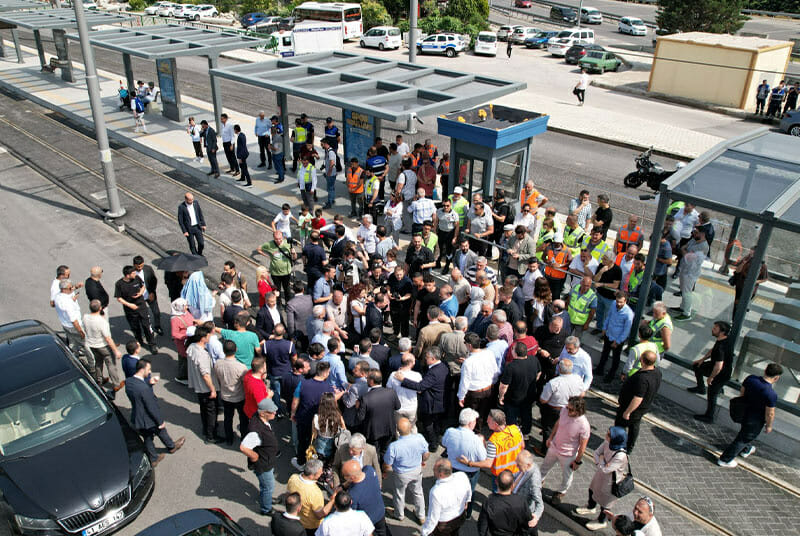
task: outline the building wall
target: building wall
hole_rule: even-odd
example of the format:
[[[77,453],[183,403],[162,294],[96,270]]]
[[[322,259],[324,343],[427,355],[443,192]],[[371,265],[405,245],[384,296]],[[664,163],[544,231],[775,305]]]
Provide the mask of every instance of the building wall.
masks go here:
[[[649,91],[699,100],[724,106],[738,108],[747,89],[748,75],[753,55],[750,51],[703,45],[659,39],[650,78]],[[737,68],[716,67],[718,66],[729,66]]]
[[[791,45],[782,48],[761,52],[757,57],[754,64],[752,77],[747,89],[742,108],[748,111],[754,111],[756,104],[756,88],[765,78],[771,87],[777,85],[784,77],[784,73],[792,50]]]

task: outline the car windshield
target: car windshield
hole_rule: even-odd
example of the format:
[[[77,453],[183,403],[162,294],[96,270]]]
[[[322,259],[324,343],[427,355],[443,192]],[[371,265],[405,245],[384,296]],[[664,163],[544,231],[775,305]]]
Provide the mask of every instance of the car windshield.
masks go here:
[[[629,19],[629,24],[633,26],[644,26],[644,24],[642,20],[638,19]]]
[[[569,30],[565,30],[558,33],[556,37],[559,38],[568,38],[572,36],[573,32],[574,31]]]
[[[588,57],[598,59],[602,59],[603,57],[603,52],[595,51],[594,52],[590,52],[588,53]]]
[[[107,406],[100,397],[88,384],[83,377],[71,382],[34,395],[19,402],[0,409],[0,456],[12,456],[47,443],[56,441],[74,433],[90,424],[97,424],[107,418]]]
[[[480,34],[478,36],[478,40],[482,42],[484,42],[491,43],[496,42],[496,36],[494,35]]]
[[[391,36],[400,36],[401,34],[400,30],[397,28],[392,28],[388,30],[388,35]]]

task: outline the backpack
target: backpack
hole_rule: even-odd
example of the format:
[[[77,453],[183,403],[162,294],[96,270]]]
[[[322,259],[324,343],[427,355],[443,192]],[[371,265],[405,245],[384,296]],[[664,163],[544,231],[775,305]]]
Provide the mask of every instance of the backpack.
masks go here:
[[[135,111],[138,113],[143,113],[144,111],[144,107],[142,102],[138,95],[135,99]]]

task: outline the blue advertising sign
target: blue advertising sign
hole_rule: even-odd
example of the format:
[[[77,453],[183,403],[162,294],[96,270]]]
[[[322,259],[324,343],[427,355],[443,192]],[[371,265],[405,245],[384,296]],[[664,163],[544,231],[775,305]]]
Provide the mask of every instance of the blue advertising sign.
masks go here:
[[[343,123],[344,150],[345,162],[349,162],[351,158],[357,158],[363,167],[365,164],[366,156],[368,149],[372,146],[377,135],[376,130],[376,122],[375,117],[345,109],[342,114],[344,118]]]
[[[156,66],[158,77],[158,82],[161,98],[163,103],[172,104],[176,104],[175,86],[174,82],[173,65],[174,59],[156,59]]]

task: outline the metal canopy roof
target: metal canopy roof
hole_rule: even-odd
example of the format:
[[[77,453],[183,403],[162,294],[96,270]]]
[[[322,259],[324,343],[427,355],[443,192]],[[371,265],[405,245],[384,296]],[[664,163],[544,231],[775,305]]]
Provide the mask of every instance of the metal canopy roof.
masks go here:
[[[37,11],[23,11],[0,13],[0,21],[14,26],[37,30],[77,28],[75,13],[73,9],[46,9]],[[88,26],[93,27],[106,24],[112,24],[131,20],[131,16],[90,10],[85,10],[85,15]]]
[[[121,27],[90,32],[89,37],[91,45],[146,59],[172,58],[183,56],[217,56],[223,52],[262,45],[266,40],[250,37],[246,37],[233,33],[214,31],[172,24],[131,28]],[[78,34],[68,34],[68,39],[79,40]]]
[[[33,9],[45,9],[51,7],[48,3],[39,1],[25,0],[0,0],[0,12],[17,11]]]
[[[269,89],[393,121],[403,121],[415,116],[434,115],[461,110],[525,88],[527,84],[466,73],[344,52],[325,52],[289,58],[275,59],[263,62],[212,69],[210,74],[246,84]]]
[[[770,224],[794,232],[800,232],[800,139],[781,133],[771,132],[765,127],[741,136],[724,141],[680,170],[662,184],[672,198],[693,202],[698,205],[751,220]]]

